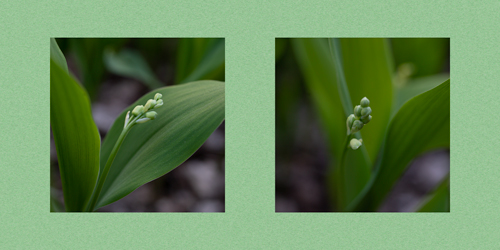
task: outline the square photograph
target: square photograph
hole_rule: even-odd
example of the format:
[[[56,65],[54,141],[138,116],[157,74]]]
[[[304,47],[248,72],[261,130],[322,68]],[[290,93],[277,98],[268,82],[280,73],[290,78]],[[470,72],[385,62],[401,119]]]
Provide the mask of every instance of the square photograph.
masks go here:
[[[225,125],[225,40],[221,38],[50,38],[50,125],[51,131],[50,180],[50,212],[225,212]]]
[[[450,38],[277,38],[275,42],[276,104],[276,139],[275,212],[450,212]]]

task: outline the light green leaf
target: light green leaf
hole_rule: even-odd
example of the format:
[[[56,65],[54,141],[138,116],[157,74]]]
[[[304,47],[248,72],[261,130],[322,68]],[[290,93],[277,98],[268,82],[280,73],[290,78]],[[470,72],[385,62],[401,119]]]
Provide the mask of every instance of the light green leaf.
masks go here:
[[[363,143],[367,150],[372,164],[374,163],[380,148],[388,122],[390,117],[393,97],[392,76],[392,72],[389,52],[386,39],[378,38],[342,38],[340,41],[344,72],[346,81],[353,105],[359,105],[360,101],[363,97],[367,97],[370,101],[370,106],[373,110],[372,119],[360,132],[362,135]],[[353,113],[352,107],[349,114]]]
[[[373,211],[379,206],[401,175],[406,169],[411,160],[420,154],[428,150],[441,147],[449,147],[450,139],[450,81],[448,80],[435,88],[422,94],[417,96],[406,103],[391,121],[386,137],[382,155],[377,163],[375,173],[370,182],[359,197],[351,204],[350,209],[356,211]]]
[[[58,64],[56,65],[58,65],[67,72],[69,72],[66,60],[55,39],[56,38],[50,38],[50,51],[51,59]]]
[[[156,119],[143,124],[138,124],[129,132],[117,154],[109,172],[98,200],[96,208],[104,206],[122,198],[140,186],[164,175],[186,160],[201,146],[210,135],[222,122],[225,116],[225,106],[224,83],[215,81],[200,81],[179,85],[161,88],[148,93],[128,108],[118,117],[104,140],[101,153],[101,164],[104,165],[116,141],[123,129],[125,114],[139,104],[143,105],[149,99],[153,98],[155,92],[163,95],[164,105],[156,110],[158,114]]]
[[[418,212],[450,212],[450,207],[449,200],[450,202],[449,191],[449,180],[447,177],[438,187],[427,199],[425,199],[421,206],[418,210]]]
[[[323,128],[327,133],[329,141],[330,150],[335,157],[340,158],[342,153],[344,143],[346,136],[346,116],[340,100],[337,85],[335,70],[327,39],[304,39],[291,39],[291,41],[297,60],[305,80],[306,86],[311,96],[311,99],[322,122]],[[345,198],[348,203],[356,197],[368,181],[370,174],[370,167],[364,159],[363,150],[350,150],[347,154],[346,158],[345,185]],[[335,189],[335,180],[332,170],[329,177],[331,188]],[[345,204],[337,204],[342,208]],[[336,192],[329,192],[333,194]]]
[[[437,86],[445,81],[449,78],[449,74],[437,74],[431,76],[421,77],[409,80],[409,82],[403,86],[399,87],[396,87],[396,93],[394,106],[393,111],[393,115],[397,112],[402,105],[412,98],[433,88]]]
[[[206,50],[204,55],[200,62],[192,72],[183,80],[180,83],[190,82],[198,80],[212,78],[207,76],[219,69],[223,69],[225,58],[225,44],[224,39],[218,39]]]
[[[55,142],[64,195],[66,211],[83,211],[87,205],[97,179],[99,168],[99,160],[100,138],[97,128],[92,118],[89,98],[85,90],[63,69],[51,58],[50,93],[51,125]]]
[[[104,50],[104,61],[106,66],[109,71],[115,74],[135,79],[143,83],[152,89],[159,88],[165,85],[157,78],[145,60],[139,52],[127,49],[123,49],[118,52],[113,51],[112,49]]]

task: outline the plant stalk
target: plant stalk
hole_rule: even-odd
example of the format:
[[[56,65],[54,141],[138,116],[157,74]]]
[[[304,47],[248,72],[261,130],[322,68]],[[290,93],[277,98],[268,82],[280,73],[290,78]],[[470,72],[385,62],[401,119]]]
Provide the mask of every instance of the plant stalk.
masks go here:
[[[131,120],[128,124],[122,131],[110,154],[103,171],[98,177],[97,184],[92,194],[91,198],[87,207],[86,212],[93,212],[95,208],[98,199],[103,186],[112,164],[115,158],[117,153],[125,138],[128,133],[135,124],[135,121],[142,117],[141,115]]]

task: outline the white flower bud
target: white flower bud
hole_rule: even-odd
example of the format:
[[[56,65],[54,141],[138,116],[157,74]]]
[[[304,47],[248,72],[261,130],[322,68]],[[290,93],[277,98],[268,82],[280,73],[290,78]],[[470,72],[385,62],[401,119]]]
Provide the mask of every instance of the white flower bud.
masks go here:
[[[147,112],[150,108],[154,108],[155,104],[156,106],[156,101],[152,99],[149,99],[144,107],[144,112]]]
[[[163,100],[161,99],[157,101],[155,106],[153,107],[156,108],[163,106]]]
[[[134,116],[138,116],[144,112],[144,108],[143,105],[138,105],[133,109],[132,113]]]
[[[350,133],[350,128],[351,128],[355,119],[355,117],[352,113],[347,119],[346,121],[347,131],[348,136],[351,132]]]
[[[145,114],[146,117],[152,119],[150,120],[154,120],[156,118],[157,114],[155,111],[150,111]]]
[[[154,100],[158,101],[158,100],[162,98],[162,94],[158,93],[156,93],[154,97]]]
[[[354,150],[358,149],[362,144],[362,139],[358,140],[354,138],[354,139],[351,140],[349,146],[350,144],[350,147]]]

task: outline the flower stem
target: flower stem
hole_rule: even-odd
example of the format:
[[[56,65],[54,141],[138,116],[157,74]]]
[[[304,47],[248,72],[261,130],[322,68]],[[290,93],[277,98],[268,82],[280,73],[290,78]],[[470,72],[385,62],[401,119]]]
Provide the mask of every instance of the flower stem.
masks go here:
[[[87,207],[86,212],[94,212],[96,204],[103,186],[112,164],[120,147],[122,144],[126,136],[133,126],[137,123],[134,122],[143,116],[141,115],[136,117],[128,123],[128,125],[123,129],[110,154],[103,171],[98,177],[97,184],[92,194],[91,198]]]

